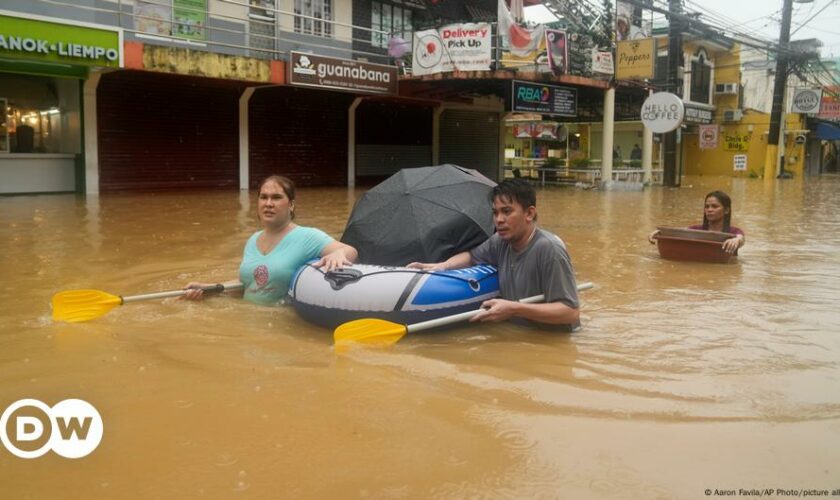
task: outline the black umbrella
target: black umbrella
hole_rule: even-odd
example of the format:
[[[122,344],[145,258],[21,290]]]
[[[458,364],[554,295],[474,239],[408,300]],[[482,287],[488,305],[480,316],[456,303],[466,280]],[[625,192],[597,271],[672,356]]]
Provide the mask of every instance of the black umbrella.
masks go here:
[[[425,262],[440,262],[461,251],[469,250],[487,239],[494,231],[489,194],[496,184],[475,170],[446,164],[437,166],[403,169],[365,193],[354,207],[341,241],[355,247],[360,252],[359,262],[400,267],[414,261]]]

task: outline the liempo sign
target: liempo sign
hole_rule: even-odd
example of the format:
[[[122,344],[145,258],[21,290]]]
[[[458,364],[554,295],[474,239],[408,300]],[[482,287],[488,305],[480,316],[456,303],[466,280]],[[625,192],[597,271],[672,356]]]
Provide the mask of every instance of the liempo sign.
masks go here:
[[[79,65],[119,68],[123,66],[122,39],[122,32],[119,28],[98,27],[81,23],[75,24],[67,24],[38,17],[24,19],[3,11],[0,14],[0,57],[5,58]]]

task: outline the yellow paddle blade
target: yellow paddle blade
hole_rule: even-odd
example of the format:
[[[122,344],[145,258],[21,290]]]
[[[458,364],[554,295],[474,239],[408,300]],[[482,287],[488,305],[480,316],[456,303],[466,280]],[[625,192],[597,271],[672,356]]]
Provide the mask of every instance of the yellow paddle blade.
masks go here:
[[[390,345],[395,343],[407,333],[406,326],[401,324],[379,319],[367,318],[347,322],[337,327],[334,332],[334,341],[336,346],[340,346],[355,343],[361,343],[385,345]]]
[[[52,299],[53,321],[80,322],[88,321],[100,317],[115,307],[121,305],[122,301],[121,297],[96,290],[69,290],[56,293]]]

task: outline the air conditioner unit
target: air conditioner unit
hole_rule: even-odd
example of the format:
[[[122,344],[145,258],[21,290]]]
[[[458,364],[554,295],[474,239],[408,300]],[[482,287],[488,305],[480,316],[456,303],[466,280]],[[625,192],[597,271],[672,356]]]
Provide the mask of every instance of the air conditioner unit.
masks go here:
[[[743,111],[740,109],[732,109],[728,110],[723,110],[723,122],[735,122],[740,121],[743,117]]]
[[[715,85],[715,94],[738,94],[738,87],[739,87],[737,83],[720,83]]]

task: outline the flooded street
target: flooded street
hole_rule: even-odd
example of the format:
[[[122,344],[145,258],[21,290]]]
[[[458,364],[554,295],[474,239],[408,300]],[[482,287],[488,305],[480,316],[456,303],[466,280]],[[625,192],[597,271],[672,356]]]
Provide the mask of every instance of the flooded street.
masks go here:
[[[194,303],[171,299],[128,304],[86,324],[52,323],[49,298],[61,289],[92,288],[126,296],[178,288],[189,282],[235,280],[244,243],[256,228],[255,195],[236,192],[113,194],[87,198],[65,195],[0,197],[0,412],[17,399],[34,398],[50,404],[76,397],[95,405],[104,420],[104,437],[97,451],[80,461],[51,454],[25,461],[0,448],[0,482],[4,498],[92,497],[433,498],[705,498],[706,489],[840,489],[840,317],[840,177],[766,182],[755,179],[687,177],[680,188],[653,187],[641,192],[605,192],[550,188],[538,191],[539,224],[565,239],[580,282],[592,281],[596,287],[581,293],[583,330],[574,334],[552,334],[507,324],[475,325],[407,336],[391,349],[333,352],[331,331],[304,323],[291,308],[266,308],[225,296]],[[721,265],[664,261],[646,237],[657,226],[685,226],[702,221],[703,196],[716,188],[731,194],[734,225],[745,230],[747,242],[735,264]],[[308,188],[298,190],[297,221],[339,237],[359,190]]]

